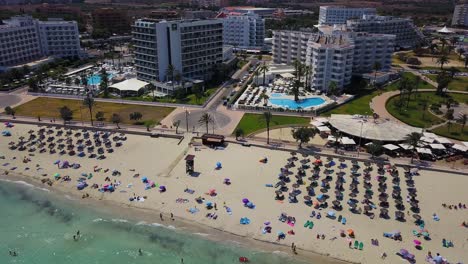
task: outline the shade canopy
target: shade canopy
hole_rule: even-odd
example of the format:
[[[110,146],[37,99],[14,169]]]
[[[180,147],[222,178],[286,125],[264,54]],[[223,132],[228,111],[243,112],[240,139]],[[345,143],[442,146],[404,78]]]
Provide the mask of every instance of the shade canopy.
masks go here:
[[[342,137],[341,140],[340,140],[343,145],[355,145],[356,143],[353,139],[346,137]]]
[[[325,126],[318,126],[317,129],[321,132],[330,132],[331,131],[330,128],[329,128]]]
[[[138,92],[139,90],[144,88],[144,87],[149,84],[147,82],[141,81],[135,78],[131,79],[129,79],[109,86],[109,88],[113,88],[118,90],[121,91],[131,91]]]
[[[430,149],[426,148],[416,148],[416,149],[418,153],[431,155],[432,153]]]
[[[402,143],[404,144],[399,144],[398,146],[405,150],[409,150],[414,148],[414,147],[408,144]]]
[[[457,144],[456,144],[451,147],[454,149],[462,152],[466,152],[468,149],[468,147],[463,145]]]
[[[319,127],[324,125],[324,123],[317,121],[311,121],[310,124],[316,127]]]
[[[441,150],[445,150],[445,147],[441,144],[429,144],[429,146],[433,149]]]
[[[440,137],[435,139],[437,140],[436,141],[441,144],[452,144],[454,143],[449,140],[450,139]]]
[[[389,150],[392,151],[399,149],[399,147],[395,145],[391,144],[387,144],[382,146],[384,147],[384,148]]]

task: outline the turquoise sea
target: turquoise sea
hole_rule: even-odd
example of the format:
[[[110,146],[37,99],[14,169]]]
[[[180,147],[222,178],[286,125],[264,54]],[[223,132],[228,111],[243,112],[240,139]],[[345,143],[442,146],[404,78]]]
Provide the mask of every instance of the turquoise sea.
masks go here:
[[[144,264],[148,263],[179,264],[183,257],[185,264],[228,263],[238,263],[239,256],[246,256],[250,259],[250,263],[269,264],[278,264],[282,263],[295,264],[302,263],[274,253],[254,251],[243,246],[228,242],[215,242],[195,234],[185,234],[177,229],[148,224],[132,220],[126,220],[113,213],[96,211],[90,207],[26,184],[22,184],[0,181],[0,263],[19,263],[38,264],[65,263],[96,264],[100,263],[123,264]],[[78,241],[74,241],[73,236],[79,230],[82,236]],[[10,250],[19,253],[16,257],[9,255]],[[138,249],[142,250],[142,255],[138,254]]]

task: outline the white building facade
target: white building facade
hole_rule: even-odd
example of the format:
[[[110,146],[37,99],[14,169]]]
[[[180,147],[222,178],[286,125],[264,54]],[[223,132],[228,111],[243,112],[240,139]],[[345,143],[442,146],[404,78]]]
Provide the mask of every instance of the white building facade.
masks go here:
[[[279,64],[292,64],[296,60],[303,62],[305,62],[307,53],[307,44],[310,38],[313,34],[312,32],[298,31],[278,30],[280,31],[273,31],[273,45],[272,50],[274,63]]]
[[[395,43],[395,47],[406,48],[412,48],[422,43],[424,39],[424,35],[419,30],[413,23],[411,19],[386,16],[369,16],[365,15],[359,19],[352,19],[347,21],[347,28],[352,31],[359,32],[364,32],[380,34],[391,34],[396,36]]]
[[[319,15],[319,25],[325,25],[346,24],[347,19],[356,18],[360,18],[364,15],[376,15],[376,8],[352,8],[341,6],[320,6]]]
[[[3,21],[5,25],[0,25],[0,67],[9,67],[30,62],[46,56],[65,57],[83,56],[84,54],[80,47],[79,34],[76,21],[51,20],[47,21],[40,21],[28,16],[19,16]]]
[[[453,13],[452,22],[452,26],[468,26],[468,3],[464,4],[462,4],[456,5]]]
[[[226,14],[224,13],[220,14],[219,18],[223,23],[223,40],[224,44],[228,45],[232,45],[237,48],[250,49],[260,49],[264,46],[265,30],[265,20],[258,15],[252,12],[249,12],[245,14],[231,12]]]
[[[135,49],[135,63],[138,79],[149,82],[161,82],[170,81],[171,77],[167,74],[171,64],[174,70],[174,75],[180,74],[183,78],[207,80],[211,77],[214,67],[223,62],[223,26],[222,21],[216,20],[194,20],[158,21],[145,19],[141,19],[134,22],[132,33]]]

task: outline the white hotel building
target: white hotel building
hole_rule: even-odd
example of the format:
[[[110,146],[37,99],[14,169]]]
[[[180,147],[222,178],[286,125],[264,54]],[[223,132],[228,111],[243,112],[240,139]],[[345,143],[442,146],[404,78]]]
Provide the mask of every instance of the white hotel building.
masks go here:
[[[170,65],[174,66],[175,72],[187,79],[196,79],[207,80],[211,77],[214,66],[223,63],[223,26],[222,21],[216,20],[191,20],[159,21],[148,19],[140,19],[134,22],[132,33],[135,49],[135,63],[138,79],[147,82],[163,82],[170,81],[166,73]],[[169,90],[162,90],[161,92],[168,93],[174,92]]]
[[[250,11],[246,13],[231,12],[227,13],[222,12],[216,17],[223,22],[223,42],[227,45],[232,45],[237,48],[246,49],[259,49],[264,46],[265,30],[265,20],[253,12]]]
[[[0,25],[0,68],[6,68],[30,62],[47,56],[62,57],[72,57],[76,56],[80,57],[84,55],[81,49],[80,45],[78,27],[76,21],[65,21],[56,19],[52,19],[48,21],[40,21],[28,16],[19,16],[3,21],[4,25]]]
[[[324,91],[327,91],[331,82],[335,82],[339,88],[342,88],[350,83],[353,74],[360,74],[372,72],[375,62],[379,62],[382,66],[382,70],[388,70],[391,65],[391,55],[393,54],[395,37],[394,35],[373,34],[362,32],[352,32],[338,30],[325,33],[316,33],[293,31],[274,31],[273,38],[273,57],[274,63],[278,63],[291,64],[296,59],[307,65],[311,66],[312,72],[310,84],[312,88]]]
[[[319,15],[319,25],[331,25],[346,24],[347,19],[356,18],[360,18],[364,15],[376,15],[376,8],[352,8],[341,6],[320,6]]]

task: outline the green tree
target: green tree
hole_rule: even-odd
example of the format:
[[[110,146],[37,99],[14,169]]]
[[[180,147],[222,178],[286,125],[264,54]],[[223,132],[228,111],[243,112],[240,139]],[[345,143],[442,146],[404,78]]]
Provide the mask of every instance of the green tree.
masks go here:
[[[270,111],[269,110],[262,113],[264,114],[261,117],[261,121],[264,121],[266,125],[267,131],[267,144],[268,144],[271,142],[269,141],[270,137],[270,124],[273,116],[272,115]]]
[[[176,129],[176,134],[178,134],[178,129],[180,125],[181,121],[182,120],[178,120],[174,122],[173,121],[173,125]]]
[[[259,99],[264,101],[264,106],[267,106],[269,97],[266,93],[262,93],[261,95],[260,93]]]
[[[297,103],[299,100],[300,86],[300,82],[299,80],[295,80],[293,84],[293,87],[291,88],[291,92],[294,96],[294,99]]]
[[[101,122],[105,120],[105,117],[104,112],[100,111],[98,111],[95,115],[96,120],[97,120]]]
[[[328,91],[327,91],[329,95],[337,95],[338,93],[338,87],[336,82],[335,81],[331,81],[329,84]]]
[[[439,64],[442,70],[444,65],[449,63],[450,61],[448,55],[445,53],[444,53],[437,59],[436,63]]]
[[[369,145],[368,145],[367,149],[369,153],[370,153],[372,158],[374,158],[378,152],[379,154],[380,150],[381,152],[383,147],[381,142],[379,141],[374,141]]]
[[[169,64],[167,69],[166,70],[165,75],[166,73],[166,80],[170,80],[172,82],[172,86],[174,86],[174,80],[176,71],[175,67],[171,64]]]
[[[375,61],[373,65],[374,75],[374,81],[373,83],[374,89],[377,85],[377,75],[378,71],[380,71],[382,67],[381,63],[377,61],[376,62]]]
[[[84,87],[87,87],[88,83],[88,79],[86,75],[82,75],[81,78],[81,82]]]
[[[413,151],[416,151],[416,149],[422,141],[421,140],[422,134],[415,132],[409,133],[411,134],[406,135],[404,139],[406,143],[407,144],[413,148]],[[413,163],[414,155],[412,155],[411,159],[411,163]]]
[[[156,101],[155,94],[156,87],[155,87],[153,83],[149,83],[147,86],[147,90],[151,92],[152,92],[153,100],[154,101]]]
[[[59,109],[60,115],[64,122],[64,126],[68,121],[71,121],[73,117],[73,113],[70,108],[66,107],[68,106],[64,106]]]
[[[310,76],[312,72],[312,70],[311,66],[307,65],[304,67],[305,81],[305,85],[304,85],[306,90],[311,91],[309,80]]]
[[[81,82],[80,78],[76,78],[74,79],[74,83],[77,87]]]
[[[106,68],[102,68],[100,75],[101,79],[99,86],[101,91],[103,91],[104,95],[103,93],[104,98],[108,98],[109,96],[108,81],[109,83],[108,75],[105,69]]]
[[[91,125],[92,127],[93,125],[93,112],[92,112],[95,105],[95,103],[94,98],[89,95],[83,99],[83,105],[88,108],[90,117]]]
[[[437,85],[438,84],[436,93],[439,95],[441,95],[445,92],[444,91],[448,86],[451,80],[450,76],[445,72],[439,72],[436,78]]]
[[[121,121],[121,117],[118,113],[114,113],[111,118],[112,123],[116,124],[117,128],[120,129],[119,123],[120,125]]]
[[[292,130],[292,134],[293,138],[297,141],[299,141],[299,148],[302,148],[302,144],[304,143],[308,143],[312,137],[313,138],[316,134],[317,133],[316,129],[308,127],[299,127],[301,128],[294,129]]]
[[[4,108],[4,112],[8,115],[11,115],[13,118],[15,115],[15,110],[9,106],[7,106]]]
[[[143,116],[142,113],[138,112],[132,112],[134,113],[130,113],[129,116],[130,120],[134,120],[137,121],[141,120]]]
[[[35,77],[29,78],[27,82],[29,87],[32,92],[37,92],[39,89],[38,83],[38,79]]]
[[[205,112],[200,118],[198,121],[199,124],[201,125],[205,125],[206,129],[206,132],[208,135],[209,131],[209,124],[214,122],[213,118],[209,113]]]
[[[467,114],[464,113],[463,115],[462,113],[459,119],[460,124],[461,122],[462,128],[462,132],[464,132],[464,128],[466,124],[467,120]]]
[[[236,140],[238,140],[238,138],[243,136],[244,134],[244,132],[242,128],[236,128],[235,133]]]
[[[268,64],[267,66],[265,62],[264,61],[263,65],[261,65],[259,69],[261,73],[262,71],[263,75],[263,84],[265,87],[266,77],[266,73],[267,73],[269,69]]]
[[[458,74],[460,71],[458,68],[454,67],[450,67],[448,70],[450,73],[451,78],[454,79],[455,76],[457,72]]]

